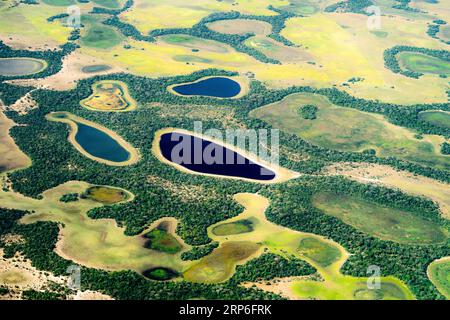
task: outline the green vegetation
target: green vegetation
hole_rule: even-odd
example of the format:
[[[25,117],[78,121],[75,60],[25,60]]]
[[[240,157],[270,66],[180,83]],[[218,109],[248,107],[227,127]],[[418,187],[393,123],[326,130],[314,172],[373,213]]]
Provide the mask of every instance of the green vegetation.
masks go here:
[[[215,235],[220,236],[239,234],[251,232],[253,231],[253,224],[251,220],[240,220],[235,222],[220,224],[212,229],[212,231]]]
[[[71,194],[66,194],[62,196],[59,200],[61,202],[67,203],[71,202],[75,202],[79,200],[79,194],[77,193],[69,193]]]
[[[445,258],[432,262],[428,268],[430,279],[433,283],[444,296],[448,299],[450,299],[450,258]]]
[[[315,268],[304,261],[293,257],[289,259],[272,253],[266,253],[258,257],[249,261],[243,265],[237,266],[235,273],[230,281],[237,284],[244,282],[254,282],[264,280],[271,280],[277,278],[312,275],[316,272]]]
[[[448,237],[446,234],[435,222],[426,220],[411,213],[388,207],[343,194],[323,193],[319,193],[313,197],[313,205],[321,210],[325,213],[335,217],[361,231],[384,240],[394,241],[399,243],[408,244],[424,244],[443,243]]]
[[[179,252],[182,248],[182,246],[175,237],[165,230],[157,228],[143,235],[143,237],[147,240],[144,246],[149,249],[155,250],[172,254]]]
[[[190,261],[198,260],[208,255],[215,249],[219,246],[219,243],[214,241],[210,243],[202,246],[198,246],[194,247],[189,251],[183,252],[181,255],[181,259],[185,261],[192,260]]]
[[[314,238],[305,238],[300,241],[297,251],[300,254],[312,260],[321,266],[326,267],[333,263],[340,258],[340,254],[339,250],[332,246]]]
[[[450,72],[450,52],[445,50],[435,50],[424,48],[408,46],[395,46],[395,47],[388,49],[384,52],[385,67],[396,73],[398,73],[413,78],[420,78],[424,73],[447,74]],[[405,69],[401,68],[403,64]]]
[[[152,268],[154,269],[145,270],[143,273],[144,276],[152,280],[162,281],[166,281],[177,277],[180,275],[177,272],[167,268]]]
[[[313,120],[317,118],[317,113],[318,109],[317,106],[313,105],[304,105],[300,107],[299,106],[298,112],[300,116],[304,119],[309,120]]]
[[[366,8],[373,5],[373,2],[369,0],[347,0],[345,1],[341,1],[325,8],[325,12],[350,12],[363,14],[367,14],[365,10],[366,10]]]
[[[421,112],[418,117],[422,120],[432,124],[436,126],[441,127],[446,129],[450,129],[450,112],[438,111],[427,111],[425,112]]]
[[[310,94],[295,94],[273,104],[265,106],[250,113],[251,116],[262,120],[274,127],[289,133],[296,134],[303,139],[327,149],[356,152],[362,152],[366,150],[374,149],[379,157],[395,157],[437,168],[450,170],[450,161],[438,153],[439,145],[426,140],[418,140],[413,137],[414,133],[399,127],[393,126],[384,119],[372,114],[348,108],[339,107],[333,104],[326,97]]]
[[[113,15],[110,19],[106,20],[104,24],[113,26],[119,29],[124,36],[131,37],[136,40],[154,42],[156,37],[167,35],[188,35],[204,39],[213,40],[227,44],[234,48],[236,51],[245,53],[262,62],[276,64],[280,64],[280,61],[268,57],[259,51],[245,45],[245,41],[254,35],[250,34],[240,35],[236,34],[225,34],[213,31],[206,26],[216,21],[225,20],[242,19],[257,20],[267,22],[272,25],[272,32],[269,37],[279,42],[292,47],[294,44],[280,34],[285,25],[286,20],[296,16],[295,14],[269,6],[269,9],[277,13],[279,15],[268,16],[244,15],[236,11],[226,13],[222,12],[213,13],[196,24],[191,28],[160,29],[151,31],[148,35],[143,35],[132,25],[122,22],[118,16],[123,11],[111,12],[113,11],[106,12]],[[101,10],[94,8],[93,13],[105,13],[105,10]]]
[[[128,193],[123,190],[115,188],[102,186],[94,186],[87,189],[81,196],[82,198],[86,198],[108,205],[114,204],[128,200],[130,196]]]
[[[444,75],[450,74],[450,58],[448,62],[441,59],[417,53],[404,52],[400,52],[397,57],[401,66],[402,66],[407,70],[411,72],[421,73],[425,74],[426,73]]]
[[[107,26],[97,24],[93,24],[88,27],[85,35],[81,37],[81,44],[85,46],[90,47],[101,49],[106,49],[111,48],[117,45],[123,41],[122,37],[113,29]]]
[[[444,155],[450,155],[450,143],[444,142],[441,147],[441,153]]]

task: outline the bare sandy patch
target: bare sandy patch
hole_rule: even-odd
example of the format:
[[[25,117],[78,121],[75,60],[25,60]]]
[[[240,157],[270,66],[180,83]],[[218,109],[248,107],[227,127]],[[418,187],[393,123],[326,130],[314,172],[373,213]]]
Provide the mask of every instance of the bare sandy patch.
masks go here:
[[[0,300],[5,299],[11,300],[20,299],[22,292],[26,290],[34,290],[39,291],[44,290],[49,284],[54,283],[62,285],[68,282],[66,277],[57,277],[48,272],[40,271],[33,267],[30,261],[17,254],[14,258],[8,259],[4,258],[3,249],[0,249],[0,285],[8,288],[10,292],[4,296],[0,296]]]
[[[72,301],[73,300],[114,300],[113,298],[107,295],[103,294],[99,292],[93,291],[87,290],[89,291],[81,291],[76,293],[78,294],[71,296]]]
[[[386,186],[387,187],[399,189],[404,192],[419,196],[424,196],[434,201],[438,204],[443,217],[450,220],[450,185],[427,177],[417,175],[404,171],[398,171],[388,166],[382,165],[363,163],[341,163],[329,166],[325,170],[326,173],[332,175],[341,175],[356,181],[369,184],[372,183]]]
[[[81,70],[85,67],[92,65],[108,65],[108,64],[101,59],[96,57],[92,57],[75,51],[70,54],[63,59],[63,67],[57,74],[44,78],[37,79],[13,80],[9,81],[9,83],[18,85],[29,86],[33,86],[37,88],[47,89],[60,91],[64,91],[72,89],[76,87],[78,81],[84,79],[92,77],[96,75],[102,75],[116,73],[124,71],[121,67],[110,65],[110,69],[94,73],[86,73]]]
[[[59,45],[61,44],[56,41],[53,41],[47,38],[31,37],[22,35],[14,34],[0,34],[0,41],[3,41],[4,44],[16,50],[24,50],[37,51],[54,50],[59,49]]]
[[[5,171],[9,171],[30,166],[31,164],[31,159],[24,153],[23,153],[15,143],[15,142],[9,134],[9,130],[16,124],[8,118],[0,110],[0,155],[1,153],[0,162],[0,172]]]

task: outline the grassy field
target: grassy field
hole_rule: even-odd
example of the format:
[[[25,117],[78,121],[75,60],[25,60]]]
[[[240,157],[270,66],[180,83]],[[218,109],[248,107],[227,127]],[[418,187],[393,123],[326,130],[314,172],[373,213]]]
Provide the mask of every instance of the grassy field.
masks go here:
[[[62,195],[73,193],[83,194],[92,185],[82,182],[70,182],[44,192],[42,200],[31,199],[15,193],[0,191],[0,202],[4,208],[35,211],[34,213],[26,216],[22,219],[21,223],[33,223],[39,221],[53,221],[63,223],[65,227],[61,228],[61,239],[57,245],[56,252],[61,256],[86,266],[111,270],[125,270],[129,269],[141,272],[153,267],[165,267],[180,271],[185,264],[179,259],[179,254],[170,254],[144,248],[145,240],[141,235],[130,237],[124,235],[124,230],[117,226],[116,221],[106,219],[94,220],[87,217],[86,212],[95,207],[102,206],[98,202],[87,199],[81,199],[77,202],[65,203],[59,201]]]
[[[428,274],[430,279],[440,292],[448,299],[450,299],[450,257],[448,257],[432,262],[428,268]]]
[[[130,111],[136,109],[137,105],[134,99],[130,95],[129,90],[126,84],[119,81],[106,80],[97,82],[92,86],[93,94],[80,102],[81,106],[94,111],[102,111],[109,112],[113,111],[117,112]]]
[[[65,43],[71,31],[70,29],[63,26],[58,20],[51,23],[47,22],[48,17],[65,12],[66,8],[51,6],[41,2],[39,5],[22,5],[11,8],[9,7],[0,7],[0,39],[5,40],[11,38],[14,40],[8,42],[17,43],[18,47],[24,48],[28,46],[33,47],[40,47],[44,48],[45,44],[51,47]]]
[[[329,297],[337,297],[343,299],[359,299],[363,298],[370,299],[415,299],[403,282],[393,277],[385,277],[381,278],[382,290],[375,295],[371,292],[363,292],[367,278],[345,276],[340,273],[340,269],[349,256],[345,249],[336,243],[316,235],[295,231],[269,222],[265,216],[265,211],[270,204],[268,199],[260,195],[255,194],[241,193],[233,198],[245,208],[243,213],[233,218],[209,227],[208,234],[214,240],[223,244],[230,242],[241,241],[260,244],[264,249],[287,258],[294,257],[304,260],[317,269],[320,276],[323,280],[304,279],[292,278],[281,279],[282,294],[292,299],[325,299]],[[239,234],[218,236],[213,233],[216,226],[237,222],[243,220],[253,220],[253,231]],[[262,289],[279,293],[276,282],[266,286],[266,282],[245,284],[249,287],[255,285]]]
[[[219,236],[223,236],[239,234],[251,232],[253,231],[253,224],[251,220],[240,220],[235,222],[220,224],[216,226],[212,229],[212,233],[215,235]]]
[[[210,283],[216,283],[225,281],[233,274],[236,264],[240,263],[241,264],[260,253],[260,246],[254,242],[246,241],[228,241],[230,242],[225,242],[218,248],[185,271],[183,275],[184,279],[191,282]]]
[[[355,197],[328,193],[321,193],[313,196],[313,205],[325,213],[335,217],[363,232],[381,239],[392,241],[404,244],[426,244],[441,243],[448,238],[448,232],[441,228],[435,223],[424,219],[417,216],[412,213],[384,206]]]
[[[9,119],[0,111],[0,154],[2,155],[0,158],[0,173],[7,171],[28,167],[31,163],[31,159],[20,150],[15,143],[13,139],[9,136],[9,132],[10,128],[14,125],[13,121]]]
[[[276,6],[284,5],[287,3],[282,0],[260,0],[256,1],[248,0],[224,1],[198,0],[193,3],[188,3],[182,0],[172,0],[170,3],[164,0],[157,0],[150,2],[143,0],[136,0],[135,6],[120,16],[122,20],[135,25],[141,32],[146,33],[152,30],[162,28],[187,28],[191,27],[203,18],[214,12],[220,11],[227,12],[235,10],[245,14],[264,15],[275,15],[276,13],[267,9],[270,4]]]
[[[435,201],[439,206],[443,217],[450,220],[450,185],[430,178],[413,174],[406,171],[398,171],[388,166],[363,163],[340,163],[331,166],[325,169],[325,174],[341,175],[362,183],[380,184],[390,188],[394,188],[413,195],[425,197]]]
[[[445,128],[450,128],[450,112],[440,111],[428,111],[424,112],[421,112],[419,115],[422,120],[429,122],[437,126]]]
[[[263,120],[273,126],[287,132],[295,134],[312,143],[326,148],[347,151],[358,152],[368,149],[375,149],[379,157],[387,157],[391,156],[443,169],[450,170],[450,158],[439,154],[440,144],[445,140],[436,136],[425,136],[423,140],[416,139],[413,131],[389,123],[381,116],[363,112],[354,109],[339,107],[331,104],[327,98],[319,95],[301,93],[290,95],[281,101],[255,110],[250,113],[251,116]],[[305,105],[314,105],[318,107],[317,120],[306,120],[298,115],[298,108]]]
[[[133,197],[128,191],[121,189],[105,186],[94,186],[87,189],[83,194],[85,198],[101,203],[105,205],[110,205],[115,204],[126,201],[130,201]]]
[[[444,75],[450,75],[450,62],[434,57],[423,54],[418,53],[406,52],[402,52],[397,55],[397,58],[401,67],[407,70],[415,72],[424,73]]]

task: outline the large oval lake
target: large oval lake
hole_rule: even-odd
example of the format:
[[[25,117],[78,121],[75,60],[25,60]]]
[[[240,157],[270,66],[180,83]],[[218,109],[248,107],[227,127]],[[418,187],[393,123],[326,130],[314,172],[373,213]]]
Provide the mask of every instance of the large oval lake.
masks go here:
[[[122,162],[126,161],[130,159],[130,153],[126,150],[114,139],[106,133],[100,130],[82,123],[74,121],[78,128],[75,139],[78,143],[86,152],[95,157],[103,159],[114,162]]]
[[[34,74],[42,71],[47,68],[47,63],[43,60],[34,59],[30,58],[0,58],[0,75],[5,76],[21,76]]]
[[[212,77],[206,79],[200,80],[196,82],[186,84],[182,84],[178,85],[172,87],[172,90],[181,95],[190,96],[204,96],[220,98],[231,98],[237,96],[241,91],[241,87],[239,83],[229,78],[225,77]]]
[[[199,173],[230,177],[243,178],[264,181],[268,181],[272,180],[277,176],[274,172],[260,165],[255,163],[234,151],[218,144],[195,136],[177,132],[171,132],[160,135],[159,147],[162,155],[166,160],[179,165],[189,170]],[[217,161],[210,161],[201,155],[211,154]]]

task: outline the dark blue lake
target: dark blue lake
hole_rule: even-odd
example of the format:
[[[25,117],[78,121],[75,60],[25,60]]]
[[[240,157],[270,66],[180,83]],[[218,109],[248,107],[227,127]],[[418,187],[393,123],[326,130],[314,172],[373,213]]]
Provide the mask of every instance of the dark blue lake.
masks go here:
[[[232,177],[246,178],[264,181],[268,181],[275,178],[275,173],[268,169],[253,162],[241,155],[227,148],[207,140],[190,135],[175,132],[162,134],[159,146],[164,158],[185,168],[200,173],[211,174]],[[210,155],[213,157],[206,157]]]
[[[126,150],[115,140],[106,133],[93,127],[83,124],[79,122],[76,122],[78,129],[75,139],[85,151],[95,157],[103,159],[114,162],[123,162],[129,160],[131,154]]]
[[[235,81],[229,78],[223,77],[215,77],[211,78],[205,79],[194,83],[179,85],[173,87],[172,89],[177,93],[182,95],[191,96],[197,95],[221,98],[231,98],[237,96],[241,91],[241,86]]]

